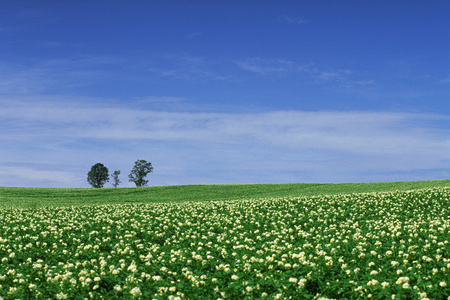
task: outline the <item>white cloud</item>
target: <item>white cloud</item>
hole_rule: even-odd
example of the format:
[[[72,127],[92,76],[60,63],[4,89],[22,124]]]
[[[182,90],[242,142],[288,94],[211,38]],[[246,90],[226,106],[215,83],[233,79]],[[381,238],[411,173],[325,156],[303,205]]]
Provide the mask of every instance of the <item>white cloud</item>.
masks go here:
[[[15,162],[38,162],[49,165],[66,163],[84,169],[99,161],[126,166],[113,169],[128,168],[135,159],[150,155],[160,167],[160,182],[196,183],[209,176],[208,182],[252,182],[259,180],[270,182],[270,173],[273,181],[288,180],[289,174],[300,172],[303,179],[292,178],[288,181],[303,181],[308,177],[311,181],[326,180],[345,173],[347,177],[341,177],[342,181],[359,172],[373,172],[374,177],[380,172],[405,172],[414,170],[450,167],[448,156],[450,152],[450,132],[443,126],[449,123],[449,116],[419,113],[338,111],[307,112],[303,111],[277,111],[253,113],[213,113],[156,111],[113,105],[99,105],[87,99],[77,101],[73,98],[69,101],[55,97],[23,99],[0,98],[0,122],[3,129],[0,133],[0,142],[8,147],[0,151],[0,165]],[[49,178],[58,174],[24,170],[29,172],[29,178],[44,177]],[[85,176],[84,172],[66,176],[74,181]]]
[[[240,143],[245,140],[272,146],[298,148],[329,149],[345,151],[353,153],[387,153],[396,154],[401,153],[407,148],[423,149],[444,142],[435,139],[435,128],[419,127],[428,122],[444,120],[448,117],[430,114],[381,112],[326,112],[278,111],[262,113],[210,113],[154,111],[121,107],[109,107],[89,104],[82,102],[71,104],[65,101],[58,102],[55,98],[47,102],[32,100],[8,102],[4,100],[0,102],[1,107],[0,118],[11,121],[12,126],[5,125],[0,137],[18,139],[22,136],[28,138],[51,137],[86,138],[122,140],[196,141],[206,143]]]

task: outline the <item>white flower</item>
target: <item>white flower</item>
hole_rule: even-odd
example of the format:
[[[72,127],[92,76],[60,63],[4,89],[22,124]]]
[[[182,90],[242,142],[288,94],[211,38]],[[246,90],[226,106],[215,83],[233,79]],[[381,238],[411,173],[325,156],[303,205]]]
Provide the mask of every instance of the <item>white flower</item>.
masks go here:
[[[377,285],[378,281],[375,279],[370,280],[367,284],[367,285],[371,286],[370,285],[376,286],[374,285]]]
[[[136,266],[133,262],[132,265],[131,263],[127,270],[132,272],[136,272]]]
[[[307,279],[303,279],[305,278],[301,279],[300,280],[298,283],[300,289],[302,289],[305,285],[307,281]]]
[[[134,295],[132,296],[136,296],[140,295],[141,291],[140,291],[139,287],[134,287],[130,292],[130,294]]]
[[[56,294],[56,298],[59,299],[67,299],[67,295],[65,295],[65,294],[61,292],[62,293]]]
[[[407,277],[400,277],[396,282],[396,284],[400,285],[409,281],[409,278]]]

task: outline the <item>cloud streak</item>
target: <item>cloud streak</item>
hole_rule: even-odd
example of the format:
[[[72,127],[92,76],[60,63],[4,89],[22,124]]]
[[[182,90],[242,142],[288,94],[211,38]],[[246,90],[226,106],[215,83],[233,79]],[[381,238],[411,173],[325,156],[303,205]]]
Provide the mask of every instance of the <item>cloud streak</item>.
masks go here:
[[[180,54],[167,54],[165,55],[157,55],[154,60],[150,62],[149,72],[154,73],[162,77],[172,77],[177,79],[198,81],[199,80],[203,81],[218,80],[223,80],[228,78],[214,69],[215,62],[200,57]]]
[[[243,70],[247,71],[261,75],[274,74],[274,73],[280,75],[285,73],[292,72],[303,71],[304,67],[300,66],[294,62],[282,59],[266,59],[254,57],[250,58],[236,62],[237,66]]]
[[[28,59],[24,62],[10,62],[0,61],[0,93],[6,94],[11,93],[29,94],[40,93],[44,93],[61,89],[67,89],[90,85],[103,79],[112,78],[120,74],[111,70],[125,63],[123,59],[117,57],[107,56],[81,56],[74,58],[54,59],[40,60]]]
[[[243,71],[252,73],[261,76],[275,76],[279,77],[299,75],[304,76],[311,84],[320,85],[337,86],[343,88],[363,87],[372,86],[376,83],[374,79],[358,78],[359,74],[357,72],[347,69],[330,70],[325,67],[318,67],[313,63],[308,63],[302,64],[296,61],[291,60],[281,59],[255,57],[251,57],[237,61],[236,60],[236,65]]]
[[[283,146],[339,149],[351,152],[377,153],[400,152],[407,145],[414,146],[434,136],[435,128],[426,126],[438,121],[448,121],[448,117],[434,114],[381,112],[332,112],[275,111],[260,113],[230,113],[170,112],[135,109],[127,107],[98,105],[88,103],[87,100],[75,102],[60,100],[56,97],[46,97],[47,101],[43,101],[42,97],[11,101],[9,97],[0,101],[1,109],[0,115],[6,128],[2,132],[3,138],[8,137],[8,130],[14,133],[13,138],[19,138],[20,134],[38,136],[65,136],[79,138],[120,139],[193,140],[204,142],[230,142],[249,137],[256,142]],[[8,122],[23,126],[8,126]]]
[[[67,94],[75,94],[84,89],[96,92],[103,89],[105,85],[122,85],[127,86],[137,84],[142,87],[150,80],[156,79],[159,83],[172,80],[177,80],[205,84],[213,82],[236,83],[247,77],[249,74],[276,78],[282,78],[298,76],[307,84],[349,87],[373,85],[375,81],[369,78],[357,78],[359,73],[346,69],[329,70],[324,67],[318,67],[311,63],[303,63],[293,60],[278,58],[249,57],[237,60],[217,59],[207,59],[203,57],[184,54],[153,54],[143,58],[129,58],[117,56],[99,55],[90,55],[68,58],[34,60],[30,58],[25,62],[18,62],[0,61],[0,94]]]
[[[37,98],[14,100],[4,98],[0,100],[0,119],[4,129],[0,134],[1,144],[9,146],[14,155],[3,152],[0,163],[0,175],[10,172],[12,168],[1,168],[10,163],[31,163],[30,159],[44,159],[43,163],[65,164],[63,157],[78,161],[84,156],[94,155],[84,160],[100,159],[108,144],[119,145],[117,150],[111,149],[110,161],[126,155],[138,155],[139,151],[126,151],[122,148],[147,149],[159,158],[167,173],[162,175],[168,180],[175,173],[186,172],[190,169],[205,170],[204,178],[212,179],[212,165],[224,177],[220,180],[228,182],[257,181],[264,169],[270,169],[281,178],[290,172],[305,172],[305,177],[293,181],[303,181],[307,178],[316,181],[335,177],[344,170],[358,172],[379,171],[404,172],[410,170],[450,167],[447,154],[450,150],[450,134],[442,125],[449,122],[449,116],[433,114],[385,112],[331,111],[308,112],[302,111],[273,111],[258,113],[171,112],[135,109],[129,107],[96,105],[89,101],[66,101],[50,97],[37,101]],[[20,173],[29,179],[42,175],[47,178],[57,173],[27,170],[23,165]],[[33,152],[54,153],[60,160],[53,161],[44,155],[37,158]],[[190,183],[200,183],[202,176],[193,174]],[[241,175],[237,172],[228,178],[223,174],[232,173],[230,169],[243,170]],[[66,178],[83,178],[84,174],[74,174]],[[85,154],[79,155],[81,144],[91,148],[80,151]],[[190,157],[187,163],[182,157]]]

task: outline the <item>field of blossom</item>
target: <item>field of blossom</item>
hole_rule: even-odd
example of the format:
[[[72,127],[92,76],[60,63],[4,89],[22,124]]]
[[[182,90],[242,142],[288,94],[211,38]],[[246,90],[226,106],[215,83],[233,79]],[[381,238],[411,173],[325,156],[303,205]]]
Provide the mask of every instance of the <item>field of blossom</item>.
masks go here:
[[[25,209],[7,208],[0,210],[0,299],[220,299],[450,299],[450,188],[420,189],[422,190],[301,197],[286,197],[229,201],[107,205]]]

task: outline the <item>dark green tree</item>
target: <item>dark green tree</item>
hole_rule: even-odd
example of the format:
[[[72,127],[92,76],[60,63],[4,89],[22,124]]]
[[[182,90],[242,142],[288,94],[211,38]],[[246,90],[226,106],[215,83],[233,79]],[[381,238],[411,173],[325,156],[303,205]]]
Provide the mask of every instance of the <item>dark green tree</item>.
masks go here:
[[[119,171],[121,170],[116,170],[110,175],[111,177],[114,181],[112,184],[114,187],[114,188],[118,187],[118,186],[121,182],[119,178],[118,178],[121,172]]]
[[[103,187],[105,183],[109,181],[109,174],[107,166],[106,168],[102,163],[98,163],[94,165],[93,165],[91,169],[88,173],[87,182],[95,188],[101,188]]]
[[[153,168],[151,162],[148,162],[144,160],[136,160],[135,164],[128,177],[130,182],[134,182],[138,188],[139,187],[146,186],[148,182],[149,181],[144,179],[149,173],[153,172]]]

